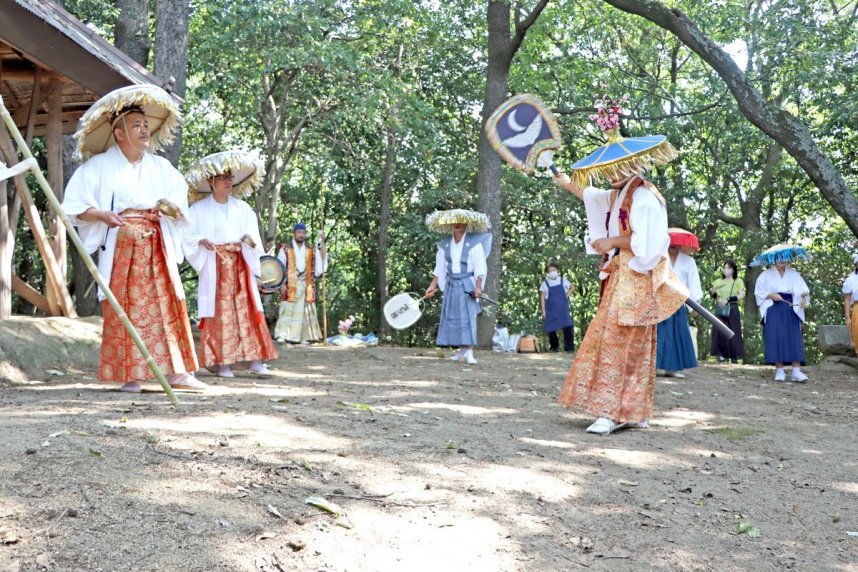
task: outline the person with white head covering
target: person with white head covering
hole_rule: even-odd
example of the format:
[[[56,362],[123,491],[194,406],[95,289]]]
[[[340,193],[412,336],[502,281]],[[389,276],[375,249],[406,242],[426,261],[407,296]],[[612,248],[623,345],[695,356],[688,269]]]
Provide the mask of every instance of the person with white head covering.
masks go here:
[[[202,389],[208,387],[193,376],[198,364],[189,323],[184,292],[177,266],[183,259],[181,236],[188,226],[183,214],[187,212],[187,186],[181,174],[165,159],[152,153],[171,140],[181,118],[177,107],[170,96],[160,88],[149,84],[118,89],[102,97],[82,117],[76,135],[79,155],[88,160],[78,168],[67,185],[62,208],[76,227],[89,252],[99,251],[99,269],[158,365],[174,388]],[[148,365],[123,326],[119,317],[109,304],[103,303],[103,328],[98,380],[123,382],[122,391],[141,392],[140,381],[152,378]],[[99,299],[104,301],[104,294],[99,291]]]
[[[453,209],[445,211],[436,211],[427,216],[426,224],[429,229],[438,232],[447,232],[451,235],[437,242],[436,260],[432,280],[425,293],[425,297],[433,297],[439,289],[444,293],[436,345],[458,347],[459,351],[449,359],[456,361],[464,361],[469,364],[477,364],[472,348],[477,344],[477,317],[481,310],[479,302],[487,274],[487,257],[490,253],[492,234],[486,231],[491,227],[486,214],[464,209]]]
[[[858,309],[858,253],[852,253],[853,270],[843,282],[842,292],[844,296],[844,307],[845,323],[850,330],[853,346],[858,352],[858,315],[855,314]]]
[[[314,246],[306,247],[307,227],[302,221],[293,226],[293,237],[291,241],[280,245],[277,257],[285,266],[287,279],[281,290],[281,301],[274,336],[278,343],[305,344],[321,340],[322,334],[318,319],[316,307],[317,279],[327,271],[328,261],[324,231],[320,232],[318,243]]]
[[[263,168],[256,156],[238,150],[230,150],[210,155],[193,163],[187,175],[192,203],[189,214],[191,227],[185,238],[185,253],[189,262],[199,274],[197,302],[201,334],[200,363],[219,377],[234,378],[231,365],[240,362],[250,362],[250,373],[267,378],[272,374],[264,362],[277,358],[277,353],[265,320],[257,279],[260,274],[260,256],[264,255],[256,214],[250,206],[240,198],[251,191],[261,181]]]
[[[792,364],[791,381],[799,383],[805,383],[809,378],[799,367],[805,363],[802,335],[803,325],[805,318],[805,309],[809,303],[809,288],[799,272],[789,267],[790,263],[797,258],[808,258],[803,248],[788,245],[778,245],[757,256],[751,264],[756,265],[766,264],[771,266],[760,274],[755,285],[755,296],[763,322],[763,333],[766,363],[776,367],[774,381],[783,382],[787,379],[783,364]]]

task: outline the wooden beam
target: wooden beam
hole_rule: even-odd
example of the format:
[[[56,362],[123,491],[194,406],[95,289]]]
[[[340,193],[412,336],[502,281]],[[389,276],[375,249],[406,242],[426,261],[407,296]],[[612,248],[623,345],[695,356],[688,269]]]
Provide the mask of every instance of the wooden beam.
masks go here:
[[[24,139],[28,147],[31,146],[37,110],[41,103],[41,81],[42,69],[37,66],[35,73],[26,127]]]
[[[62,134],[67,135],[74,134],[77,129],[77,122],[71,121],[73,122],[63,122],[62,127]],[[43,137],[47,135],[48,126],[37,126],[34,131],[34,137]]]
[[[26,69],[16,68],[9,69],[4,65],[3,76],[3,81],[27,83],[31,83],[35,81],[35,71]],[[43,81],[55,78],[65,83],[76,83],[68,77],[44,70],[41,77]],[[43,68],[35,68],[39,69]]]
[[[16,182],[16,189],[23,205],[24,211],[35,240],[36,245],[42,257],[45,267],[48,287],[48,291],[53,290],[59,305],[51,308],[51,315],[65,315],[69,317],[78,317],[67,288],[65,281],[46,235],[45,229],[29,189],[26,184],[20,184]],[[6,158],[7,163],[13,164],[18,161],[17,153],[8,131],[4,128],[0,128],[0,150]]]
[[[12,263],[14,248],[14,237],[9,227],[7,200],[7,183],[4,179],[0,184],[0,321],[11,317],[12,271]]]
[[[47,180],[60,203],[64,197],[62,152],[63,148],[62,133],[62,85],[56,78],[49,81],[48,91],[46,95],[49,112],[49,118],[46,135],[47,159]],[[58,264],[63,284],[67,283],[67,248],[66,229],[56,212],[50,207],[48,215],[48,226],[50,235],[51,247]],[[49,299],[52,294],[49,289]]]
[[[15,293],[28,302],[46,314],[51,316],[51,312],[48,300],[35,289],[27,283],[22,280],[17,276],[12,275],[12,287]]]

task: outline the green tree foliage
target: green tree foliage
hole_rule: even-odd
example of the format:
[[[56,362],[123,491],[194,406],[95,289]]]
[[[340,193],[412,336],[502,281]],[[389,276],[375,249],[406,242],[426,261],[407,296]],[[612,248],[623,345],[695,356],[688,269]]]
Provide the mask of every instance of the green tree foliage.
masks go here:
[[[183,166],[205,154],[233,146],[259,150],[265,158],[269,175],[260,194],[249,198],[261,215],[268,247],[288,239],[293,222],[304,219],[314,235],[324,226],[334,260],[327,281],[328,314],[332,323],[354,313],[360,330],[376,330],[380,322],[376,257],[385,162],[391,140],[395,143],[389,244],[386,253],[389,292],[423,291],[430,280],[437,235],[426,230],[422,220],[433,209],[476,206],[477,145],[486,68],[486,2],[286,0],[214,0],[193,4]],[[630,135],[664,133],[680,151],[679,159],[653,173],[653,180],[667,198],[671,224],[697,232],[703,247],[697,258],[704,286],[714,280],[726,256],[736,258],[746,282],[745,333],[749,361],[762,359],[758,320],[752,293],[757,270],[745,268],[757,252],[777,242],[799,242],[812,252],[815,261],[798,266],[813,290],[804,341],[814,360],[817,324],[842,322],[841,282],[849,268],[854,237],[791,157],[744,118],[720,77],[669,32],[597,0],[551,1],[526,36],[509,73],[511,93],[537,92],[558,114],[565,142],[556,162],[565,168],[601,143],[601,136],[588,119],[594,94],[631,95],[623,130]],[[703,3],[679,0],[670,4],[685,12],[709,37],[727,48],[767,100],[799,117],[853,189],[858,182],[854,166],[858,149],[856,85],[858,35],[855,2],[802,0]],[[499,318],[513,330],[541,331],[537,291],[546,261],[556,260],[576,288],[572,309],[579,341],[599,300],[595,259],[583,255],[584,217],[582,205],[544,178],[528,177],[506,168],[502,184],[504,230]],[[440,306],[438,298],[427,303],[424,318],[412,329],[392,335],[396,343],[423,344],[431,342]],[[709,328],[699,321],[701,354],[708,351]],[[95,0],[68,2],[92,13]],[[401,46],[401,71],[393,70]]]

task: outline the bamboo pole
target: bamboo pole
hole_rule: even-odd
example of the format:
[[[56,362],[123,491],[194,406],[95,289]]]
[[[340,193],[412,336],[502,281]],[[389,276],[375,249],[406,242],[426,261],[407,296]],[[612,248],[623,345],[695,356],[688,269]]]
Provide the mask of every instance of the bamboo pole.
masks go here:
[[[68,231],[68,236],[80,254],[85,264],[130,335],[141,354],[172,403],[178,403],[177,398],[162,372],[155,362],[124,310],[115,297],[86,250],[79,236],[65,213],[42,172],[40,168],[31,168],[49,202]],[[15,140],[25,160],[34,157],[0,96],[0,114],[9,131]]]

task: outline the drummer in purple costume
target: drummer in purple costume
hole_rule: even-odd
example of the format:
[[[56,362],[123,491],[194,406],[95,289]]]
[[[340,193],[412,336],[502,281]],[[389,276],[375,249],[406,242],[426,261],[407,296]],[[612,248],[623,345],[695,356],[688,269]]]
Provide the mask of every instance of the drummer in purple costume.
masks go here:
[[[477,344],[477,317],[480,312],[479,299],[486,279],[487,269],[486,259],[490,251],[492,235],[486,231],[491,227],[485,214],[463,209],[437,211],[427,216],[426,223],[429,229],[439,232],[452,232],[451,236],[439,241],[433,278],[425,293],[426,297],[433,297],[439,288],[444,293],[439,328],[436,340],[438,346],[458,346],[460,350],[449,359],[456,361],[464,360],[468,364],[477,364],[472,347]]]

